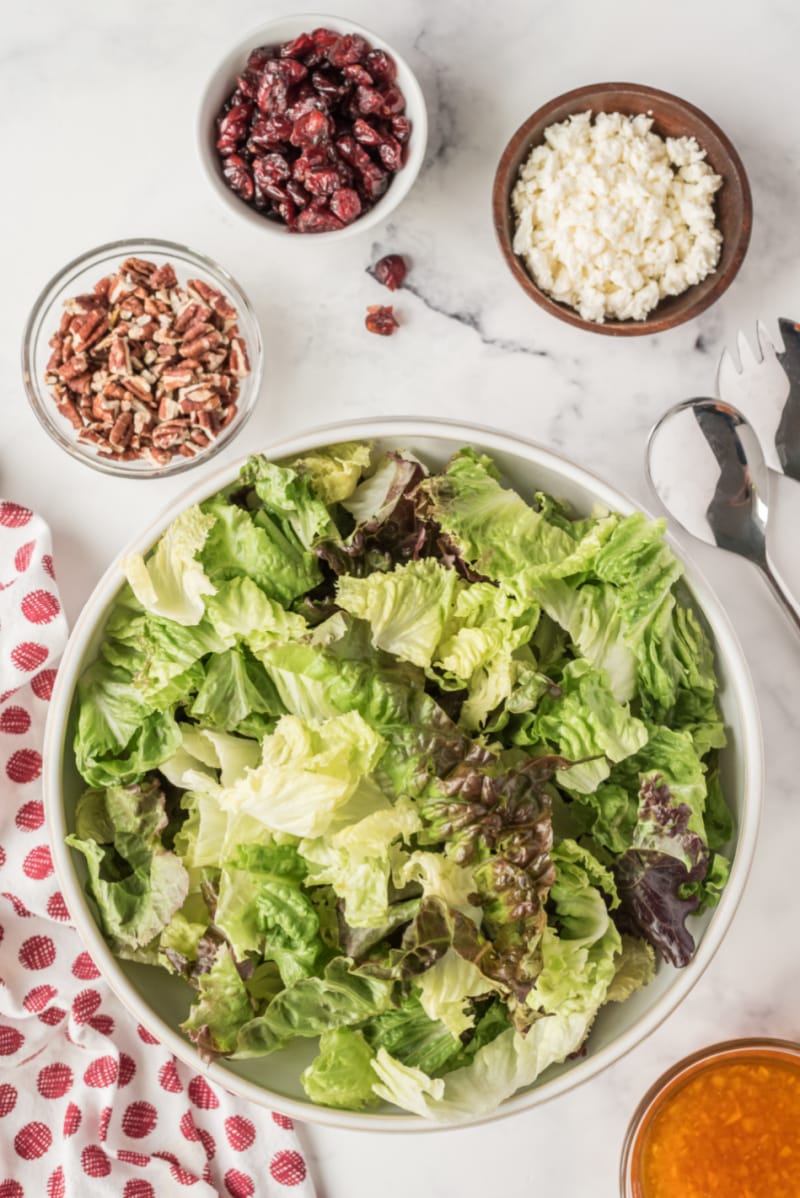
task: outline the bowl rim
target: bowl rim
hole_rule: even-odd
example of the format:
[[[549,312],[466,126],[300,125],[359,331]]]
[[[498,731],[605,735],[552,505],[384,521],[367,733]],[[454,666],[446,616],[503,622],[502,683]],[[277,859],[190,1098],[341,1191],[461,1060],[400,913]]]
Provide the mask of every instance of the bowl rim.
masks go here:
[[[386,218],[401,204],[413,187],[424,164],[428,138],[427,104],[416,74],[403,55],[378,33],[354,20],[329,13],[301,12],[284,14],[252,28],[227,50],[207,77],[200,94],[195,125],[195,143],[202,170],[215,193],[228,209],[269,235],[300,242],[324,240],[325,244],[331,244],[372,228]],[[217,160],[210,146],[210,123],[216,118],[210,110],[210,98],[223,77],[234,78],[229,64],[260,44],[265,36],[288,23],[302,30],[306,24],[316,28],[327,22],[338,32],[337,25],[366,37],[373,47],[390,53],[401,71],[408,76],[402,88],[413,124],[407,163],[395,176],[384,194],[369,211],[341,229],[323,233],[302,235],[291,234],[286,226],[263,216],[238,198],[223,182],[216,168]]]
[[[569,90],[541,105],[519,125],[508,141],[500,156],[493,180],[491,201],[493,227],[503,257],[512,274],[528,296],[548,313],[576,328],[608,336],[636,336],[656,334],[678,327],[698,316],[715,302],[729,287],[739,272],[750,242],[753,219],[752,193],[743,161],[731,140],[715,121],[696,105],[671,92],[642,84],[612,81],[585,85]],[[538,287],[513,250],[511,239],[506,236],[506,219],[513,182],[506,187],[505,179],[510,163],[523,145],[530,151],[537,142],[529,141],[532,129],[554,111],[566,104],[576,103],[575,113],[582,110],[578,103],[610,89],[629,93],[646,101],[662,100],[676,106],[691,117],[700,131],[709,130],[722,146],[728,159],[726,164],[742,195],[743,218],[737,234],[732,258],[723,272],[713,272],[716,276],[707,292],[680,313],[658,317],[658,304],[651,314],[642,320],[592,322],[584,319],[573,309],[554,300]],[[693,284],[684,294],[690,293],[699,284]],[[701,137],[692,132],[703,149]]]
[[[208,461],[228,446],[248,421],[258,401],[263,381],[263,342],[257,314],[245,291],[229,271],[209,256],[173,240],[149,237],[128,237],[101,244],[74,257],[58,270],[40,290],[30,309],[24,325],[20,350],[22,380],[29,404],[40,425],[55,443],[77,461],[102,473],[133,480],[169,477],[183,472]],[[115,256],[126,257],[136,248],[165,255],[179,255],[192,260],[198,268],[216,280],[247,319],[251,332],[240,331],[246,342],[251,373],[245,378],[251,396],[248,407],[239,409],[239,418],[233,422],[227,435],[219,435],[204,449],[190,458],[177,457],[167,464],[132,469],[129,464],[94,456],[69,437],[55,420],[55,405],[36,371],[35,344],[48,311],[53,308],[68,278],[88,268],[93,261]]]
[[[537,1106],[579,1086],[616,1061],[652,1033],[683,1000],[702,975],[724,937],[739,904],[753,860],[763,800],[764,764],[761,724],[752,680],[744,653],[724,607],[696,566],[669,534],[666,539],[686,567],[685,579],[712,628],[716,652],[725,662],[742,714],[744,775],[742,780],[743,806],[729,882],[691,960],[649,1012],[607,1046],[581,1060],[558,1077],[517,1092],[489,1114],[453,1124],[428,1121],[414,1114],[366,1114],[321,1107],[277,1094],[231,1073],[215,1062],[204,1066],[192,1045],[163,1021],[131,988],[90,913],[71,853],[64,842],[68,830],[61,800],[61,758],[67,719],[82,660],[99,619],[105,612],[124,579],[119,563],[127,553],[145,551],[167,527],[177,511],[206,497],[235,478],[247,455],[218,468],[169,502],[162,514],[120,551],[96,585],[76,621],[57,672],[46,724],[43,749],[43,792],[56,872],[74,923],[109,986],[127,1010],[180,1060],[230,1091],[258,1104],[309,1122],[351,1130],[386,1132],[432,1132],[491,1123]],[[478,424],[426,417],[401,416],[378,419],[352,419],[285,436],[257,449],[273,460],[345,440],[397,437],[449,439],[523,457],[534,466],[556,468],[566,479],[586,488],[601,502],[624,513],[640,511],[652,518],[648,510],[586,469],[534,441]]]
[[[730,1061],[767,1057],[784,1060],[790,1056],[800,1072],[800,1042],[770,1037],[742,1037],[715,1043],[699,1049],[683,1057],[663,1071],[650,1086],[637,1105],[626,1131],[620,1159],[619,1184],[621,1198],[643,1198],[633,1184],[636,1180],[633,1174],[641,1137],[648,1123],[658,1112],[662,1103],[678,1093],[684,1084],[714,1065]]]

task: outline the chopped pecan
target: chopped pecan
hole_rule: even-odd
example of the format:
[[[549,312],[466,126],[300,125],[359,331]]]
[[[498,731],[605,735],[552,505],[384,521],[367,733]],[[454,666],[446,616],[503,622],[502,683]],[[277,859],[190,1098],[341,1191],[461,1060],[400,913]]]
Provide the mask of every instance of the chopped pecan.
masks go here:
[[[196,278],[182,287],[172,266],[131,257],[113,274],[100,279],[91,292],[67,299],[59,328],[50,339],[51,354],[44,377],[60,413],[73,425],[81,442],[95,447],[98,455],[119,461],[146,459],[165,466],[175,456],[192,457],[203,450],[236,417],[239,380],[250,371],[245,343],[238,330],[236,309],[219,289]]]
[[[132,412],[124,412],[119,415],[110,432],[108,439],[111,446],[116,449],[123,450],[127,448],[134,430],[134,418]]]

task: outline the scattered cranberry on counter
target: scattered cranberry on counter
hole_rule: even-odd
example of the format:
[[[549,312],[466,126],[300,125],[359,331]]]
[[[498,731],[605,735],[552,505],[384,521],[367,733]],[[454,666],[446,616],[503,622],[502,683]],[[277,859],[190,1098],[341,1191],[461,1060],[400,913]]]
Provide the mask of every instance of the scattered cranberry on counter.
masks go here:
[[[398,254],[389,254],[379,260],[374,269],[374,276],[376,280],[386,286],[389,290],[393,291],[400,287],[404,281],[407,273],[407,265],[404,259]]]
[[[372,305],[368,307],[365,322],[367,330],[372,333],[383,336],[391,336],[399,326],[394,314],[392,306]]]
[[[391,55],[372,47],[358,34],[343,35],[321,27],[281,45],[254,49],[217,119],[217,146],[226,183],[241,199],[268,218],[286,224],[291,232],[327,232],[342,229],[370,209],[388,188],[392,176],[404,166],[411,129],[404,96],[395,83],[396,67]]]

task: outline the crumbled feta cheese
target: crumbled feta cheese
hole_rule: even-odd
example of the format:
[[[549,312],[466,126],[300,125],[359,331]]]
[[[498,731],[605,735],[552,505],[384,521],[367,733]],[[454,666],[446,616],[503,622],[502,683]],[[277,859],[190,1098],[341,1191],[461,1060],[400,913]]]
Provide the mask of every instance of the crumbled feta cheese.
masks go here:
[[[617,113],[599,113],[593,121],[589,110],[545,129],[543,144],[535,147],[522,167],[511,197],[517,220],[513,249],[523,260],[537,285],[554,299],[575,308],[582,318],[601,323],[605,318],[642,320],[665,296],[678,295],[716,269],[723,237],[715,225],[713,198],[722,183],[693,137],[663,139],[652,131],[652,119],[643,114],[632,117]]]

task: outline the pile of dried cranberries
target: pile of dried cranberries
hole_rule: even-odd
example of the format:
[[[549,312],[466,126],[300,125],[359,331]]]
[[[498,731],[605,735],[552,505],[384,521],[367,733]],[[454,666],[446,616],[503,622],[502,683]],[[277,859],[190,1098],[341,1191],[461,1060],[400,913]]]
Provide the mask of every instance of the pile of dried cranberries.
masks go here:
[[[217,146],[226,183],[240,198],[268,217],[285,223],[292,232],[329,232],[343,228],[372,207],[387,189],[393,175],[403,167],[412,124],[405,114],[405,97],[396,84],[396,66],[391,56],[381,49],[372,49],[363,36],[318,28],[279,46],[254,48],[217,120]]]

